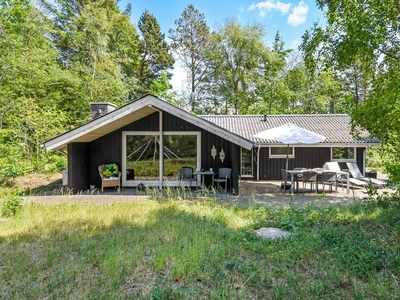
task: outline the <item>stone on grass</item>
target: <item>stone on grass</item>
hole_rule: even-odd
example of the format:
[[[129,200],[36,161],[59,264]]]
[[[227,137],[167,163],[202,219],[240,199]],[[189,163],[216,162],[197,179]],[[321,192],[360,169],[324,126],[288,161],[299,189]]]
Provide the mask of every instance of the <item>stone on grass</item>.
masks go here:
[[[254,232],[264,238],[268,238],[272,239],[279,238],[286,238],[290,236],[291,234],[290,232],[284,231],[278,228],[261,228],[257,230]]]

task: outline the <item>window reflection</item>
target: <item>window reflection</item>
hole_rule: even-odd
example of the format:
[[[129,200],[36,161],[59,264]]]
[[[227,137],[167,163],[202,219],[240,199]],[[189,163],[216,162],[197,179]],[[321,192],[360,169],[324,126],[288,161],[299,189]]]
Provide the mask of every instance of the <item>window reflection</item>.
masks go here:
[[[167,180],[176,180],[178,173],[179,169],[184,166],[191,167],[195,170],[196,169],[197,155],[197,135],[164,135],[164,178]]]
[[[127,180],[144,181],[158,181],[160,173],[160,149],[161,145],[159,135],[126,135],[126,160]],[[192,167],[195,171],[197,162],[197,135],[179,135],[169,134],[163,136],[163,176],[165,181],[177,181],[179,169],[184,166]],[[134,173],[134,177],[129,175]]]
[[[241,175],[244,176],[252,176],[253,174],[252,165],[252,161],[253,157],[252,154],[252,150],[249,150],[242,148],[241,161]]]
[[[159,176],[159,150],[160,146],[159,139],[158,135],[131,135],[127,137],[126,148],[126,162],[127,170],[132,169],[134,170],[135,180],[158,180]]]

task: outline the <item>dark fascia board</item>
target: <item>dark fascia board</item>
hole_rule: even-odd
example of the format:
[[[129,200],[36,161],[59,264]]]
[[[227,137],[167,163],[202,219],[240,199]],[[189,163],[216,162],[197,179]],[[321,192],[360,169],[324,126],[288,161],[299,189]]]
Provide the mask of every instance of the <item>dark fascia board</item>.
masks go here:
[[[105,115],[91,121],[87,123],[47,141],[43,144],[47,150],[61,150],[66,148],[69,143],[75,142],[94,131],[101,128],[106,128],[113,123],[138,111],[143,108],[152,108],[152,113],[157,111],[157,109],[167,112],[214,134],[230,141],[240,146],[249,150],[253,147],[254,143],[219,126],[213,123],[198,117],[150,94],[142,97]],[[130,123],[127,117],[126,123],[121,123],[120,128]],[[110,132],[117,129],[118,128],[113,128]],[[95,136],[93,140],[99,137],[101,136]]]

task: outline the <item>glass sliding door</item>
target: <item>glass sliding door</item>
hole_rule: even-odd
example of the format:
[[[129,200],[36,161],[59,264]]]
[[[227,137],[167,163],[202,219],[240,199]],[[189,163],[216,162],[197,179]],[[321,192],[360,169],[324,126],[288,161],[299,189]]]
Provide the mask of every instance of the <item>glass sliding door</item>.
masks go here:
[[[199,132],[164,132],[161,140],[158,132],[123,132],[123,148],[122,153],[124,160],[122,181],[124,186],[130,186],[134,187],[141,183],[147,186],[158,186],[162,180],[162,186],[179,186],[178,176],[179,169],[184,166],[193,168],[193,170],[200,166],[200,138],[201,136]]]
[[[142,182],[147,181],[155,182],[159,180],[159,166],[160,162],[159,157],[160,150],[159,135],[126,135],[126,168],[127,180],[133,180]]]
[[[195,172],[197,165],[197,135],[189,135],[169,134],[163,136],[164,140],[164,161],[164,180],[171,183],[177,180],[178,176],[179,169],[182,167],[191,167]]]

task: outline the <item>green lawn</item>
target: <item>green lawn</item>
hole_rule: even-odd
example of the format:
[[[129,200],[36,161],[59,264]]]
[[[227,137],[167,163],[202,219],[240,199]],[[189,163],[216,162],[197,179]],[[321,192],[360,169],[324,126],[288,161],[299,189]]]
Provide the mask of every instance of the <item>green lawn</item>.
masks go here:
[[[0,219],[0,299],[400,299],[400,207],[398,198],[392,197],[381,201],[362,202],[346,207],[341,206],[318,208],[314,206],[299,208],[292,206],[277,210],[263,207],[220,206],[213,201],[197,202],[173,201],[146,201],[135,203],[117,203],[112,205],[72,204],[53,205],[27,204],[14,216]],[[252,231],[261,227],[277,227],[293,232],[290,239],[267,240],[257,237]]]

